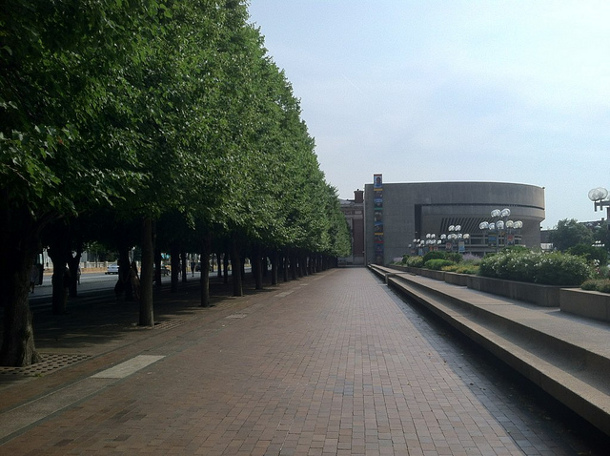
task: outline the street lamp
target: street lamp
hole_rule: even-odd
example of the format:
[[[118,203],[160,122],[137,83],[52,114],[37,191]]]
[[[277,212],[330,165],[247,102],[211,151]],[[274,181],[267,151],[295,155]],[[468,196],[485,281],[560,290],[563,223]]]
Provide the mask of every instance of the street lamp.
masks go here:
[[[427,248],[428,251],[432,251],[437,249],[437,243],[436,234],[433,234],[429,233],[427,234],[426,235],[426,241],[425,241]]]
[[[496,220],[490,222],[484,221],[479,224],[480,229],[491,234],[495,234],[495,251],[499,251],[500,239],[500,235],[504,234],[504,246],[515,244],[513,231],[523,227],[522,221],[517,221],[507,220],[511,213],[510,209],[504,208],[503,210],[495,209],[491,211],[491,217]]]
[[[466,233],[461,233],[462,225],[450,225],[448,228],[449,234],[445,235],[446,234],[441,235],[441,240],[448,241],[446,245],[448,250],[454,251],[454,244],[457,244],[457,252],[465,252],[465,247],[464,242],[470,240],[470,235]]]
[[[607,214],[607,220],[610,219],[610,200],[607,199],[609,193],[608,190],[602,187],[596,187],[598,188],[591,189],[588,193],[588,198],[594,202],[594,208],[596,212],[598,208],[601,210],[606,206]]]

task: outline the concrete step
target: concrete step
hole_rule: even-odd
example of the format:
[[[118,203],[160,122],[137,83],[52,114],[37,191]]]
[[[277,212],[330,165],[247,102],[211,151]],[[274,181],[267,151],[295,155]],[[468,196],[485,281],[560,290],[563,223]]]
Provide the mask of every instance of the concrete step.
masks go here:
[[[399,294],[411,299],[424,306],[517,371],[604,432],[610,436],[610,343],[610,326],[561,313],[558,309],[538,308],[534,306],[443,282],[372,265],[371,270]]]

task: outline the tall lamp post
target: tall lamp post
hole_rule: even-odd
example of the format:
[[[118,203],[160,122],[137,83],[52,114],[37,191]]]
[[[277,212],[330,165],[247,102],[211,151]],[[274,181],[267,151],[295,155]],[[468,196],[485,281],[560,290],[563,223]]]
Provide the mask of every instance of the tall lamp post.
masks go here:
[[[590,200],[594,202],[594,208],[596,212],[598,208],[601,210],[606,206],[607,214],[606,220],[610,220],[610,200],[607,199],[609,194],[608,190],[602,187],[599,187],[592,189],[588,192],[588,196]]]

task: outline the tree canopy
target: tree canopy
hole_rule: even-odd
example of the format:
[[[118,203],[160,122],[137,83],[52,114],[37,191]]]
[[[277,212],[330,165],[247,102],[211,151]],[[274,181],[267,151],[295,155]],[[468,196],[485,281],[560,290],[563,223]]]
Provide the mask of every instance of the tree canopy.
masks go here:
[[[564,219],[559,221],[556,229],[551,234],[551,241],[557,250],[564,251],[579,244],[591,245],[593,241],[593,232],[583,224],[574,219]]]
[[[315,153],[315,144],[301,116],[299,103],[286,77],[267,53],[260,31],[248,23],[247,3],[239,0],[53,0],[6,2],[0,14],[0,64],[3,76],[0,82],[0,203],[3,256],[0,260],[0,279],[4,288],[5,324],[0,364],[28,364],[36,359],[26,292],[19,284],[26,283],[32,257],[40,247],[41,233],[54,221],[63,219],[66,226],[78,218],[95,223],[91,214],[102,213],[126,222],[179,218],[184,240],[206,233],[225,238],[237,234],[242,239],[275,249],[292,249],[333,256],[346,255],[349,250],[349,231],[340,210],[336,191],[326,183]]]

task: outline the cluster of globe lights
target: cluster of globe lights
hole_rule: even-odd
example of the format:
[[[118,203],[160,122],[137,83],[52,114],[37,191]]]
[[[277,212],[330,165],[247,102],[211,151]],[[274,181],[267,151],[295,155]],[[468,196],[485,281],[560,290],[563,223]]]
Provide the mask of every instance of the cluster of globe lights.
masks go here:
[[[437,238],[436,234],[426,234],[426,239],[419,240],[413,239],[415,244],[419,243],[420,246],[429,245],[427,246],[435,245],[439,245],[443,244],[447,241],[453,242],[457,240],[466,240],[470,239],[470,235],[466,233],[464,234],[461,233],[461,225],[450,225],[448,228],[449,234],[442,234]]]
[[[508,229],[519,229],[523,227],[523,221],[518,221],[506,220],[508,221],[501,220],[509,217],[511,213],[510,209],[506,208],[501,210],[496,209],[491,212],[491,217],[495,219],[500,219],[495,222],[490,222],[484,221],[479,224],[479,228],[482,230],[491,230],[489,231]]]
[[[466,233],[464,234],[461,233],[461,225],[450,225],[448,228],[449,234],[442,234],[440,237],[442,241],[448,240],[452,242],[458,240],[466,240],[470,239],[470,235]]]
[[[598,187],[589,191],[588,196],[590,200],[596,202],[601,201],[607,198],[609,193],[607,189],[602,187]]]

